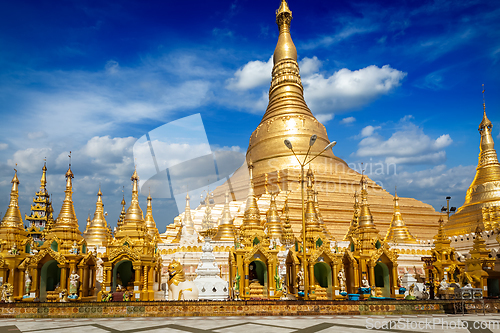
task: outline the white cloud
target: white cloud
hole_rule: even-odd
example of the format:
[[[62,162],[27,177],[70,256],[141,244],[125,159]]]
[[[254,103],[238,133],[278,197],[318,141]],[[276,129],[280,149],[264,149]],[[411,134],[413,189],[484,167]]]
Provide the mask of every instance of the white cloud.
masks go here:
[[[0,150],[4,150],[8,148],[8,144],[6,143],[0,143]]]
[[[299,64],[300,69],[300,73],[302,76],[306,76],[311,75],[319,71],[319,69],[322,65],[322,62],[315,56],[312,57],[314,58],[310,58],[306,57],[301,60]]]
[[[271,80],[271,74],[273,66],[273,56],[266,62],[260,61],[251,61],[238,70],[234,73],[234,77],[227,80],[227,88],[231,90],[249,90],[260,86],[264,84],[270,84]]]
[[[320,114],[316,115],[316,118],[320,123],[325,124],[329,121],[333,119],[334,117],[334,115],[332,114]]]
[[[496,138],[500,139],[500,133],[499,133]]]
[[[53,153],[51,148],[28,148],[26,149],[17,151],[13,154],[12,158],[7,161],[7,165],[14,166],[17,162],[19,171],[24,172],[31,173],[39,171],[43,164],[44,158],[52,159]]]
[[[386,140],[380,135],[375,133],[376,127],[368,126],[363,129],[360,136],[364,137],[359,143],[359,148],[355,155],[362,157],[371,156],[376,156],[385,157],[385,163],[408,164],[437,164],[446,161],[446,153],[443,149],[449,146],[453,141],[448,134],[442,135],[436,139],[432,139],[423,132],[423,129],[408,121],[402,120],[399,124],[399,130],[392,134],[390,138]]]
[[[342,119],[340,122],[342,124],[350,124],[356,121],[355,117],[350,116],[352,117],[347,117]]]
[[[43,131],[39,131],[35,132],[30,132],[27,134],[28,138],[32,140],[37,139],[45,138],[47,135],[47,133]]]
[[[303,78],[304,90],[305,98],[310,108],[316,112],[336,112],[349,109],[358,108],[371,102],[382,95],[388,94],[401,84],[402,81],[407,74],[392,68],[388,64],[381,68],[372,65],[365,68],[354,71],[345,68],[338,71],[329,77],[325,78],[322,74],[315,74],[311,76]]]
[[[363,137],[368,137],[372,135],[376,130],[381,128],[381,126],[372,126],[371,125],[364,127],[361,131],[360,136]]]

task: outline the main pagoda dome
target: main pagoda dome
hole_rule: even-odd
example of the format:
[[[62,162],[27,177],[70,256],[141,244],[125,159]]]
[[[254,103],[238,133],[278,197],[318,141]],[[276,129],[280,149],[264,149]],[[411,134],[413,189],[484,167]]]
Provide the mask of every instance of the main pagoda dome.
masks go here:
[[[273,58],[274,62],[269,93],[269,103],[260,123],[250,137],[245,164],[237,170],[229,180],[214,191],[214,198],[217,204],[223,204],[226,190],[230,192],[233,200],[244,201],[249,188],[248,165],[253,165],[253,182],[256,197],[274,192],[287,192],[290,211],[290,220],[294,232],[298,234],[301,228],[301,215],[300,166],[292,151],[284,145],[285,138],[291,142],[299,159],[303,160],[308,152],[310,157],[321,153],[310,165],[314,172],[317,185],[319,207],[322,212],[326,227],[336,239],[342,240],[348,229],[352,218],[352,198],[355,192],[360,190],[359,180],[361,175],[349,167],[345,161],[335,156],[331,149],[321,152],[330,142],[325,126],[318,121],[308,107],[304,98],[297,56],[297,51],[290,32],[292,13],[286,0],[282,0],[279,8],[276,12],[276,22],[279,28],[279,35]],[[400,210],[405,217],[407,227],[418,239],[430,239],[435,234],[440,214],[429,205],[410,198],[399,198]],[[380,232],[385,233],[391,224],[393,212],[393,196],[367,177],[367,189],[370,193],[372,213]],[[316,143],[310,148],[309,140],[313,134],[317,136]],[[284,203],[284,197],[278,195],[277,203],[280,208]],[[341,145],[343,138],[335,138]]]

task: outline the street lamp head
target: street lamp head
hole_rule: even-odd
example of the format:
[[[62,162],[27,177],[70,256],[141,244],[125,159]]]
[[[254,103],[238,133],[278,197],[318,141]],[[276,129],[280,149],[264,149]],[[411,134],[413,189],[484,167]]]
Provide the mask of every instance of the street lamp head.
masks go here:
[[[334,147],[337,143],[336,141],[332,141],[334,142],[330,142],[324,149],[324,151],[325,151]]]
[[[447,196],[446,199],[449,200],[452,198],[449,196]]]
[[[292,143],[287,139],[286,140],[285,138],[284,143],[288,149],[293,149]]]
[[[317,137],[317,135],[312,135],[310,139],[310,141],[309,146],[312,147],[316,141]]]
[[[451,212],[455,212],[456,211],[456,207],[451,207],[450,210]]]

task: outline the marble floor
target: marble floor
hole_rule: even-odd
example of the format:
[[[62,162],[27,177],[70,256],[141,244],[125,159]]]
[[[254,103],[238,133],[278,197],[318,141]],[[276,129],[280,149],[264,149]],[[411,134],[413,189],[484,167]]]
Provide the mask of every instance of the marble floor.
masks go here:
[[[292,317],[175,317],[163,318],[159,317],[111,318],[94,318],[84,319],[80,318],[54,319],[0,319],[0,333],[17,333],[22,332],[33,333],[126,333],[147,332],[151,333],[164,332],[179,333],[183,332],[200,333],[244,333],[248,332],[253,333],[269,332],[276,333],[298,333],[331,332],[335,333],[380,331],[399,332],[470,332],[479,333],[500,332],[500,314],[488,314],[486,315],[430,315],[376,316],[314,316]]]

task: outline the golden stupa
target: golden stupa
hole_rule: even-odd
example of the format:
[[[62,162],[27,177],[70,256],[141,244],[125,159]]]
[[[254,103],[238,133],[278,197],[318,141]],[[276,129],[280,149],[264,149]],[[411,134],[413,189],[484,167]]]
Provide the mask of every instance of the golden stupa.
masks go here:
[[[103,208],[102,195],[100,187],[97,194],[98,198],[96,204],[96,208],[93,219],[89,221],[88,225],[84,233],[84,237],[86,240],[88,245],[96,247],[99,246],[107,246],[109,238],[113,237],[107,225]]]
[[[384,241],[387,242],[401,244],[412,243],[416,245],[417,241],[409,231],[402,217],[399,206],[399,198],[396,191],[394,198],[394,213],[389,230],[388,230]]]
[[[230,211],[229,198],[229,194],[230,193],[226,192],[226,196],[225,203],[222,214],[220,222],[218,228],[217,233],[213,239],[215,241],[234,241],[235,236],[233,223],[234,219],[231,215]]]
[[[325,128],[314,116],[304,100],[303,91],[297,58],[297,52],[291,37],[290,26],[292,15],[286,0],[282,0],[281,4],[276,13],[276,21],[279,27],[279,37],[274,53],[274,64],[269,94],[269,103],[261,122],[251,136],[247,152],[247,163],[238,169],[228,182],[214,190],[215,203],[222,204],[227,189],[236,201],[244,201],[249,187],[247,164],[253,164],[254,185],[255,195],[259,196],[269,191],[289,191],[288,199],[290,220],[293,229],[296,234],[300,233],[302,215],[301,211],[300,166],[292,151],[285,146],[284,140],[288,139],[292,144],[299,159],[304,160],[309,149],[309,158],[321,152],[330,142]],[[335,156],[331,150],[325,150],[310,165],[315,175],[317,195],[321,216],[327,232],[337,239],[343,239],[350,226],[352,218],[352,195],[359,190],[360,174],[349,167],[346,162]],[[400,198],[401,211],[405,215],[407,228],[418,238],[429,239],[435,234],[440,213],[436,212],[431,206],[411,198]],[[393,213],[393,196],[367,177],[366,179],[371,198],[373,215],[381,232],[385,233],[389,227]],[[309,140],[312,135],[317,135],[316,143],[309,147]]]
[[[491,230],[499,226],[500,214],[500,166],[494,145],[492,134],[493,125],[486,115],[485,105],[483,101],[483,118],[479,126],[479,131],[481,136],[479,160],[475,177],[466,194],[464,203],[450,219],[445,228],[446,234],[450,236],[470,233],[475,231],[478,226],[483,230]]]

